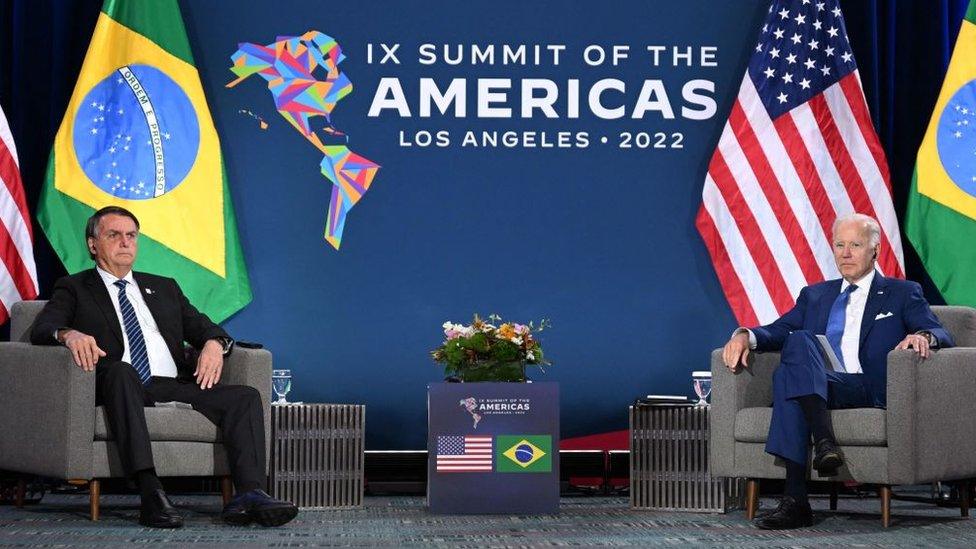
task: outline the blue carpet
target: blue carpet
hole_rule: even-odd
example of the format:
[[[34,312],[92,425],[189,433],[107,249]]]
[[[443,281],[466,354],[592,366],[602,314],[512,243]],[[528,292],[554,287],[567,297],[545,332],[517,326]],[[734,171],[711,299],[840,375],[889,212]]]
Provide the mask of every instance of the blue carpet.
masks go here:
[[[221,505],[217,496],[174,496],[174,502],[183,510],[187,525],[181,530],[156,530],[138,526],[138,499],[134,496],[103,496],[101,521],[94,523],[87,520],[87,497],[83,495],[47,495],[40,503],[22,508],[0,507],[0,547],[130,546],[179,547],[187,546],[232,547],[352,546],[357,547],[533,547],[602,546],[804,547],[841,546],[874,547],[909,546],[976,547],[976,520],[960,518],[958,510],[919,503],[893,501],[891,528],[881,528],[878,499],[841,498],[838,512],[826,511],[826,499],[814,499],[818,522],[811,528],[783,532],[757,531],[745,520],[742,512],[718,515],[632,511],[626,498],[563,498],[559,515],[533,516],[500,515],[480,516],[448,516],[428,514],[422,497],[368,497],[362,510],[302,511],[296,520],[282,528],[232,527],[221,524],[216,517]]]

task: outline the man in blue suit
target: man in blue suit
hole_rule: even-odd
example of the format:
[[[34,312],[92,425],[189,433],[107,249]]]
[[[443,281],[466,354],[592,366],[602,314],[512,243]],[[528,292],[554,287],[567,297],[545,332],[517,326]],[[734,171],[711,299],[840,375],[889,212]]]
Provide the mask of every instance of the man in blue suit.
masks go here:
[[[733,373],[745,366],[750,350],[782,352],[781,362],[773,377],[773,412],[765,451],[783,459],[786,469],[786,491],[776,510],[755,518],[755,525],[764,529],[784,529],[812,525],[812,518],[805,481],[808,446],[812,435],[815,449],[812,466],[823,475],[829,475],[844,463],[832,431],[828,409],[886,406],[887,354],[894,349],[912,349],[925,359],[933,348],[952,347],[952,339],[932,313],[917,283],[885,277],[874,271],[880,243],[880,226],[870,216],[851,214],[839,218],[834,222],[832,243],[834,258],[842,277],[803,288],[793,308],[771,324],[750,329],[738,328],[724,348],[723,361]],[[835,371],[827,357],[829,352],[816,336],[824,335],[837,360]]]

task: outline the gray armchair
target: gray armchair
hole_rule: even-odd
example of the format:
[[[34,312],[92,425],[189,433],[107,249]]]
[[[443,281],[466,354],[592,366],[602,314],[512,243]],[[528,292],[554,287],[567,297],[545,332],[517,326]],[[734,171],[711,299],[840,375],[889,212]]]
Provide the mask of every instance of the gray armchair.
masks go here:
[[[122,466],[102,407],[95,407],[95,376],[76,367],[67,348],[38,346],[28,344],[30,328],[45,301],[29,301],[15,304],[11,311],[11,341],[0,344],[0,469],[89,483],[91,518],[97,521],[99,513],[99,479],[123,476]],[[146,415],[157,473],[161,476],[219,476],[225,503],[233,491],[225,450],[221,443],[219,430],[199,412],[185,408],[146,408]],[[270,445],[270,396],[272,361],[270,352],[237,347],[225,363],[221,383],[252,386],[260,392],[265,408],[265,443]]]
[[[912,351],[893,351],[888,354],[887,409],[866,408],[831,411],[835,435],[845,457],[845,463],[836,476],[824,478],[811,469],[812,480],[853,481],[880,485],[883,526],[889,525],[891,486],[961,480],[961,511],[968,517],[969,479],[976,477],[976,309],[956,306],[933,306],[932,310],[955,340],[957,347],[939,350],[923,361]],[[721,348],[712,353],[713,399],[710,417],[710,468],[714,477],[747,477],[747,518],[754,518],[758,499],[758,479],[785,478],[785,470],[778,460],[764,451],[772,409],[772,375],[779,362],[779,353],[753,353],[750,368],[734,375],[723,365]],[[831,498],[831,509],[837,509],[835,490]]]

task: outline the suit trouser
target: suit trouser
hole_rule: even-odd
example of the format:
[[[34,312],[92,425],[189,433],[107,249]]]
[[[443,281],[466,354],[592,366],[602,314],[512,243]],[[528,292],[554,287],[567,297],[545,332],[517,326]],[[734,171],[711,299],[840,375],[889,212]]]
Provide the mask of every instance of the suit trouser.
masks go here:
[[[813,332],[800,330],[792,333],[787,337],[781,352],[781,361],[773,376],[773,412],[765,449],[768,453],[802,464],[806,463],[810,438],[810,431],[797,398],[816,394],[825,400],[829,409],[873,407],[875,401],[864,381],[864,374],[851,374],[832,371],[826,362],[819,342]]]
[[[148,385],[143,385],[133,367],[124,361],[97,367],[96,372],[96,404],[105,406],[108,423],[117,446],[125,473],[130,477],[137,471],[154,468],[150,437],[146,422],[144,408],[158,402],[177,401],[187,403],[219,427],[233,479],[238,492],[264,487],[266,466],[263,406],[258,391],[250,386],[220,385],[204,390],[190,380],[154,376]]]

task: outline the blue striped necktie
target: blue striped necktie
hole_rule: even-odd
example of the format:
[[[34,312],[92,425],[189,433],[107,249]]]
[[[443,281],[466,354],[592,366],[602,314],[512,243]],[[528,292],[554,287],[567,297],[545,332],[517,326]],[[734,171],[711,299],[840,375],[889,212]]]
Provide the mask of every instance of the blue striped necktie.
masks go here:
[[[136,371],[141,381],[145,385],[150,381],[151,373],[145,340],[136,314],[133,306],[127,297],[126,292],[127,281],[121,279],[113,283],[119,288],[118,299],[129,347],[131,365]]]
[[[845,328],[846,320],[846,308],[848,304],[851,293],[857,289],[856,285],[852,284],[837,296],[830,310],[826,328],[826,336],[838,359],[843,366],[844,359],[841,347],[841,343]]]

